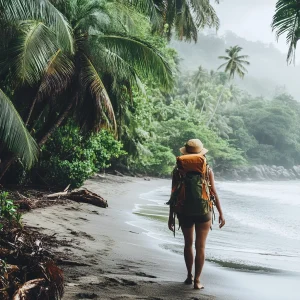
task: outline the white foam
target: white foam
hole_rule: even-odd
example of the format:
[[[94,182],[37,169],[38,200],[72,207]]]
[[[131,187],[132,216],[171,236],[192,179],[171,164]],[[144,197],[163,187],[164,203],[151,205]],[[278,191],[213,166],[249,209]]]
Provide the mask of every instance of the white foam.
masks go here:
[[[277,220],[273,220],[266,218],[258,218],[255,216],[248,213],[227,211],[226,214],[242,225],[250,227],[255,228],[261,231],[267,231],[274,234],[279,235],[283,237],[292,239],[300,241],[300,236],[296,228],[295,229],[292,223],[282,224],[281,224],[275,221]]]
[[[226,191],[234,193],[234,194],[243,196],[261,198],[276,200],[277,203],[287,204],[291,205],[300,206],[300,182],[296,181],[290,181],[286,182],[221,182],[217,184],[219,191]]]

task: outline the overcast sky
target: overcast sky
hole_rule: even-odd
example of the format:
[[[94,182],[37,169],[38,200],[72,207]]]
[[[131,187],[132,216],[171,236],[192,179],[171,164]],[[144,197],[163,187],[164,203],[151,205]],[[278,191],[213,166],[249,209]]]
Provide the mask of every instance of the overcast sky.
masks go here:
[[[265,43],[272,43],[284,53],[287,53],[288,48],[284,37],[281,37],[277,43],[275,34],[271,28],[272,18],[274,14],[277,0],[220,0],[220,5],[214,5],[221,22],[221,27],[218,34],[222,35],[225,31],[229,30],[240,36],[252,41],[261,41]]]

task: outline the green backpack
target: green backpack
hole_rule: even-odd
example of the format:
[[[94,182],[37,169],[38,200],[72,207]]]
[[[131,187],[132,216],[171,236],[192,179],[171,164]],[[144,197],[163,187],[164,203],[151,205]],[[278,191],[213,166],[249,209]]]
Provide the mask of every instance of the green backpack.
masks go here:
[[[183,183],[185,186],[185,196],[182,214],[188,216],[200,216],[208,214],[211,210],[210,200],[203,199],[203,188],[205,188],[204,183],[203,185],[204,176],[199,174],[187,173],[183,179]]]

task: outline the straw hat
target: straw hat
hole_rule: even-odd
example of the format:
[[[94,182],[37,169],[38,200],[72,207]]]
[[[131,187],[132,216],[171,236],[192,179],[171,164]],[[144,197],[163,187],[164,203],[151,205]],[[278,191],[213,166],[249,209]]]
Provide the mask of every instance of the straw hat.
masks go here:
[[[204,155],[209,151],[203,147],[203,143],[198,139],[190,139],[185,145],[185,146],[179,149],[182,154],[200,154]]]

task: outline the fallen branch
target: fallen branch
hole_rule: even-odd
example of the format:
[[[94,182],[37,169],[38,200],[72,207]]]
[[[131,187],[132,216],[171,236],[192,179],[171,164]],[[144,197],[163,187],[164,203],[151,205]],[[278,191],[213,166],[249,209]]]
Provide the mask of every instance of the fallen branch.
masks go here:
[[[108,204],[106,200],[102,197],[86,189],[81,189],[83,190],[74,191],[69,193],[65,198],[78,202],[81,202],[91,204],[99,207],[106,208],[108,207]]]
[[[67,189],[66,191],[55,193],[47,195],[47,198],[57,198],[62,196],[66,196],[68,193]]]
[[[104,208],[108,207],[108,204],[106,200],[102,197],[86,189],[82,189],[80,190],[76,190],[71,192],[65,191],[52,194],[48,195],[47,198],[50,198],[48,199],[59,197],[63,199],[67,199],[72,200],[78,202],[87,203],[96,206]]]

